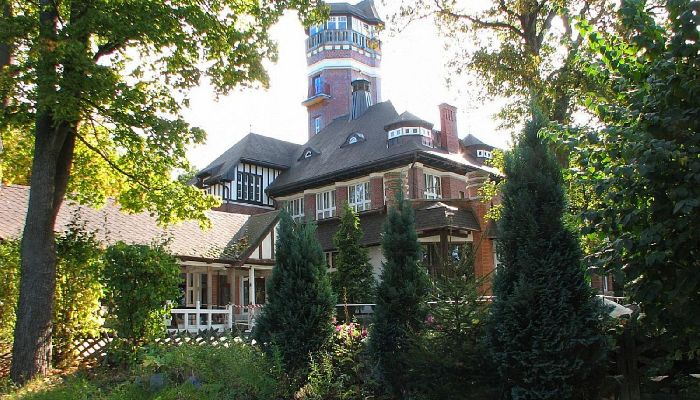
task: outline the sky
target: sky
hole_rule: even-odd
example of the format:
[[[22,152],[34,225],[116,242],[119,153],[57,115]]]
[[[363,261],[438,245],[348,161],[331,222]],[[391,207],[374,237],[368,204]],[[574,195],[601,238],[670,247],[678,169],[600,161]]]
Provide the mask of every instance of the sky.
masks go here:
[[[305,35],[303,27],[295,14],[290,12],[284,15],[271,31],[271,36],[278,44],[279,55],[277,63],[266,63],[270,79],[269,89],[241,89],[216,99],[210,86],[204,83],[190,92],[190,108],[185,111],[184,117],[190,124],[204,129],[208,134],[206,144],[190,149],[187,157],[195,167],[202,168],[247,134],[252,132],[300,144],[307,141],[307,111],[301,104],[307,93],[307,68],[305,56]],[[381,81],[383,102],[390,99],[399,113],[407,110],[439,127],[438,104],[445,102],[458,107],[458,136],[463,137],[470,133],[487,143],[503,148],[507,147],[510,140],[510,132],[499,130],[494,115],[501,108],[502,100],[487,102],[474,100],[474,88],[454,86],[448,87],[445,79],[449,73],[445,65],[449,57],[432,21],[422,20],[413,23],[398,33],[388,25],[381,35],[382,42]],[[380,15],[388,12],[377,4]]]

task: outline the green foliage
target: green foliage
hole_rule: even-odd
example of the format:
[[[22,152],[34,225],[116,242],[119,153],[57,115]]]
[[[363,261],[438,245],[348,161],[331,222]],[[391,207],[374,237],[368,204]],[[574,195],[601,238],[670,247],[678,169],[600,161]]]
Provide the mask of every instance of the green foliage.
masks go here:
[[[478,190],[478,196],[482,202],[491,202],[492,206],[488,210],[484,218],[494,221],[498,221],[500,218],[500,214],[502,209],[501,205],[497,202],[494,205],[494,200],[499,198],[502,191],[502,187],[505,182],[504,176],[489,175],[488,179]],[[493,158],[486,161],[487,165],[496,169],[501,174],[503,174],[504,166],[504,152],[495,148],[492,152]]]
[[[162,335],[164,331],[163,321],[169,311],[166,306],[168,301],[175,301],[179,294],[180,268],[175,259],[161,246],[130,245],[120,242],[106,249],[104,257],[105,262],[104,271],[105,302],[108,310],[108,326],[113,329],[119,339],[119,344],[124,346],[124,350],[133,352],[138,345],[152,340]]]
[[[380,282],[377,288],[376,305],[370,337],[370,352],[376,361],[380,377],[387,383],[386,389],[395,396],[402,396],[408,385],[405,372],[409,366],[409,361],[405,356],[410,344],[412,336],[420,334],[423,329],[426,313],[425,303],[428,290],[428,279],[426,271],[419,263],[421,250],[416,234],[414,213],[409,203],[404,201],[403,194],[399,194],[395,207],[390,209],[386,220],[382,242],[383,253],[385,258]]]
[[[373,395],[370,374],[371,370],[365,348],[367,337],[367,331],[354,323],[347,323],[336,326],[332,339],[328,347],[319,353],[313,358],[307,384],[296,393],[295,399],[302,400],[330,400],[341,399],[346,400],[365,399]]]
[[[19,285],[20,245],[19,241],[13,240],[0,241],[0,269],[3,277],[0,281],[0,343],[12,343],[16,313],[17,300],[19,293]]]
[[[293,379],[305,376],[308,371],[311,355],[316,353],[327,343],[331,336],[335,301],[326,271],[325,258],[315,236],[316,226],[312,223],[297,225],[286,212],[282,212],[280,222],[275,252],[276,264],[267,287],[268,301],[261,314],[257,319],[253,334],[256,340],[264,345],[269,352],[278,351],[285,367]]]
[[[100,313],[100,300],[103,293],[101,281],[102,265],[100,244],[92,233],[86,231],[84,226],[78,220],[74,220],[69,227],[68,231],[57,236],[56,242],[57,252],[57,272],[53,322],[53,350],[56,357],[54,361],[56,365],[70,362],[73,356],[71,352],[73,341],[80,338],[93,337],[98,334],[103,322]],[[11,343],[15,318],[15,311],[18,295],[20,262],[19,261],[19,242],[10,240],[0,243],[0,265],[4,278],[0,282],[0,342]]]
[[[188,90],[208,79],[218,96],[240,86],[267,85],[269,79],[263,65],[265,59],[276,59],[276,48],[269,36],[269,29],[288,8],[297,9],[307,22],[319,17],[323,11],[313,0],[294,0],[257,2],[222,0],[208,2],[206,6],[185,1],[142,0],[85,2],[79,1],[48,2],[43,11],[56,15],[40,24],[39,2],[5,1],[11,12],[0,15],[0,43],[9,45],[11,63],[0,70],[0,98],[8,104],[0,109],[0,132],[5,150],[2,157],[3,182],[29,183],[37,113],[49,113],[56,126],[73,126],[76,144],[68,192],[83,203],[100,204],[108,196],[114,196],[125,209],[136,212],[147,210],[156,213],[161,222],[167,223],[183,219],[206,219],[204,212],[216,203],[215,199],[192,187],[171,179],[172,170],[190,170],[185,154],[189,146],[204,142],[205,132],[189,125],[179,114],[189,103]],[[50,39],[52,46],[39,45]]]
[[[70,362],[74,356],[74,340],[97,336],[103,324],[103,319],[100,313],[101,306],[100,301],[103,295],[102,276],[102,251],[99,243],[94,233],[86,231],[83,225],[78,221],[71,223],[67,232],[57,237],[57,252],[58,256],[57,267],[56,292],[54,297],[53,338],[54,364],[59,365]]]
[[[475,249],[469,243],[460,248],[459,260],[450,259],[444,262],[440,269],[441,275],[432,278],[432,289],[429,296],[431,304],[424,334],[414,337],[415,342],[410,354],[411,366],[406,372],[412,379],[412,394],[421,399],[484,399],[497,398],[496,370],[488,358],[488,350],[484,344],[485,326],[489,310],[488,303],[483,299],[485,279],[477,279],[474,272]]]
[[[338,254],[335,263],[337,270],[332,277],[333,287],[339,301],[352,304],[361,304],[371,302],[373,298],[375,283],[367,249],[360,245],[363,234],[359,224],[359,218],[356,212],[345,202],[342,209],[342,213],[338,230],[335,235],[334,241]]]
[[[506,182],[503,188],[503,209],[500,222],[498,248],[500,264],[494,282],[494,301],[492,305],[488,335],[488,344],[506,393],[513,399],[595,399],[600,385],[602,366],[606,353],[606,342],[602,328],[604,310],[587,283],[577,240],[563,225],[564,199],[561,174],[557,161],[537,135],[543,124],[539,118],[529,122],[512,152],[507,153],[505,159]]]
[[[592,186],[596,195],[583,211],[586,234],[595,238],[598,245],[591,260],[600,270],[613,273],[617,282],[624,285],[625,293],[641,306],[645,325],[659,338],[656,348],[664,348],[666,355],[679,360],[700,356],[700,278],[700,217],[700,66],[698,32],[700,21],[698,2],[682,1],[662,2],[663,6],[650,7],[645,0],[624,1],[616,16],[618,30],[610,31],[584,23],[581,27],[588,51],[579,61],[581,69],[596,83],[585,95],[585,106],[602,121],[601,128],[570,129],[564,142],[575,150],[571,161],[575,178]]]

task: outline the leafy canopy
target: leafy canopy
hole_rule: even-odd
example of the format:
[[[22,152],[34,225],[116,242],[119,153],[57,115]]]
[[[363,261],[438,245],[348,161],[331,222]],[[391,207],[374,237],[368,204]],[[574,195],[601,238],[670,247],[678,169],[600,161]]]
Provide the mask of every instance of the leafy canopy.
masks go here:
[[[188,147],[205,141],[205,132],[189,125],[179,114],[188,104],[188,90],[204,81],[210,82],[217,95],[226,93],[238,86],[268,85],[268,77],[263,67],[263,60],[276,58],[276,48],[269,36],[269,29],[287,7],[297,9],[304,17],[313,18],[320,9],[312,10],[315,0],[251,1],[217,0],[200,4],[184,0],[164,1],[158,0],[30,2],[5,0],[0,18],[0,45],[11,57],[0,61],[0,97],[4,106],[0,111],[0,132],[4,148],[1,160],[2,182],[28,184],[30,172],[34,127],[37,114],[48,111],[57,127],[62,124],[77,125],[76,146],[67,193],[84,203],[101,204],[107,196],[115,196],[124,209],[134,212],[146,210],[157,213],[160,222],[167,223],[188,218],[205,220],[204,212],[217,202],[195,188],[171,179],[173,171],[191,169],[184,155]],[[39,15],[53,19],[54,23],[41,25]],[[54,26],[56,31],[46,32],[47,26]],[[49,39],[40,41],[40,34]]]
[[[599,243],[590,261],[601,270],[614,273],[617,282],[623,283],[626,294],[641,305],[646,324],[662,336],[657,346],[663,346],[676,358],[698,356],[700,351],[700,322],[697,317],[700,312],[700,181],[700,47],[698,27],[700,23],[700,5],[696,2],[677,0],[666,2],[660,7],[643,0],[624,1],[616,14],[617,31],[602,30],[591,24],[582,24],[581,29],[586,38],[587,53],[579,60],[580,68],[597,83],[585,96],[587,107],[601,120],[601,127],[568,129],[563,140],[572,150],[572,171],[576,179],[592,186],[596,195],[583,211],[586,233]]]

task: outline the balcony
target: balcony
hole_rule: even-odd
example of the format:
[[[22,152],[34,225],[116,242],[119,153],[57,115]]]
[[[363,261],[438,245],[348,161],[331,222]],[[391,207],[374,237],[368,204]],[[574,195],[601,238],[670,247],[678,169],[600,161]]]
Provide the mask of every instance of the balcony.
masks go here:
[[[302,105],[307,106],[311,106],[322,102],[327,99],[331,99],[331,92],[330,85],[324,81],[319,85],[313,85],[309,88],[308,95],[307,99],[302,102]]]
[[[351,30],[324,30],[313,35],[307,38],[307,51],[310,51],[326,45],[351,45],[367,51],[376,52],[381,52],[381,42],[377,39],[370,38],[358,32]]]

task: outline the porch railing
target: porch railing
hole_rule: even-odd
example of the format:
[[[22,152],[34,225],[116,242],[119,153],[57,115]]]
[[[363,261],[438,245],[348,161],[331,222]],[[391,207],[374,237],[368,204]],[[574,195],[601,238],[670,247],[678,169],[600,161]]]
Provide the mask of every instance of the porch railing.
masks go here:
[[[224,308],[202,308],[198,301],[195,308],[173,308],[170,312],[170,318],[165,320],[166,328],[169,332],[185,331],[195,333],[205,330],[213,330],[222,332],[233,329],[234,326],[247,331],[253,328],[256,315],[263,305],[250,305],[244,306],[232,305],[228,305]]]

